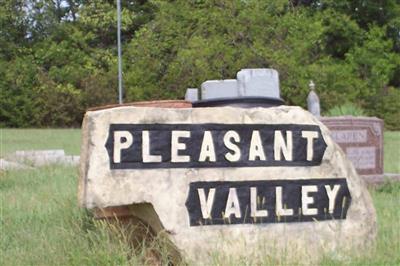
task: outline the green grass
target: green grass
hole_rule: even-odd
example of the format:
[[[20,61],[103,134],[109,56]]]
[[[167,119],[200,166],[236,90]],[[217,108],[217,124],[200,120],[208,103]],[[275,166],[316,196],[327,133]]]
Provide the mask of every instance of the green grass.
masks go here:
[[[107,225],[93,219],[91,215],[84,210],[77,207],[77,169],[72,167],[53,166],[33,170],[9,171],[0,174],[1,214],[0,265],[140,265],[145,260],[144,251],[139,249],[137,256],[130,256],[132,251],[126,237],[117,226],[113,229],[114,234],[110,234]],[[371,252],[362,257],[336,261],[330,258],[325,259],[321,265],[400,265],[400,183],[383,186],[376,190],[371,191],[378,216],[379,233],[376,248]],[[216,259],[216,263],[225,263]]]
[[[96,222],[84,210],[77,207],[76,193],[77,183],[77,170],[73,168],[67,168],[59,166],[53,166],[34,170],[12,171],[1,173],[0,186],[2,200],[1,213],[1,239],[0,244],[2,265],[106,265],[127,264],[128,246],[117,238],[111,238],[101,223]]]
[[[392,131],[393,132],[385,132],[384,135],[384,166],[385,172],[390,173],[400,173],[400,132],[396,132]]]
[[[378,236],[376,244],[372,251],[360,257],[351,257],[346,260],[337,261],[330,258],[326,258],[321,265],[330,265],[334,266],[347,265],[357,265],[361,266],[370,265],[378,266],[383,265],[400,265],[400,195],[400,183],[396,183],[388,183],[379,188],[370,190],[371,196],[372,196],[378,219]]]
[[[77,184],[78,172],[75,167],[65,167],[57,165],[30,170],[0,172],[0,265],[141,265],[148,258],[145,254],[147,249],[140,247],[133,252],[128,240],[129,232],[125,231],[123,227],[107,225],[94,219],[91,214],[78,207],[77,200]],[[321,265],[400,265],[400,182],[386,185],[371,191],[378,217],[378,237],[375,249],[361,257],[352,257],[339,261],[329,257],[324,258]],[[79,130],[15,130],[7,129],[2,131],[2,155],[12,152],[18,149],[35,149],[64,148],[70,154],[79,154],[80,139]],[[399,152],[400,132],[385,132],[385,170],[391,172],[399,172]],[[273,260],[264,261],[264,265],[285,264]],[[243,259],[234,262],[238,265],[246,264],[249,260]],[[216,264],[226,264],[226,261],[215,259]],[[157,250],[163,247],[156,246]]]
[[[64,149],[67,154],[74,155],[78,155],[80,152],[80,141],[81,137],[80,133],[80,129],[0,129],[0,157],[4,157],[6,155],[18,150],[45,149]]]
[[[108,223],[94,219],[92,215],[84,209],[78,208],[77,197],[77,180],[78,172],[75,167],[65,167],[57,165],[49,167],[44,167],[32,170],[25,170],[0,172],[0,193],[1,197],[0,218],[0,265],[142,265],[150,257],[146,255],[149,250],[158,250],[162,255],[166,254],[158,239],[150,243],[145,247],[140,245],[133,248],[129,237],[130,231],[123,226]],[[161,257],[161,261],[166,261],[167,257]]]

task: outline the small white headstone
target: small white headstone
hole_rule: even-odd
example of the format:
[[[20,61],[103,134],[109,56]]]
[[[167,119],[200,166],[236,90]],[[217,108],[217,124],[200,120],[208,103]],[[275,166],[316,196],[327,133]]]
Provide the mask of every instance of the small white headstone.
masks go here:
[[[60,164],[61,163],[66,165],[75,166],[79,165],[80,160],[80,156],[72,155],[66,155],[68,156],[64,156],[63,159],[60,160]]]
[[[65,154],[64,150],[60,149],[57,149],[53,150],[22,150],[16,151],[14,157],[13,155],[13,159],[19,162],[23,163],[27,163],[33,166],[42,166],[50,164],[58,163],[62,160],[65,155]]]
[[[0,171],[11,170],[31,169],[33,169],[32,168],[26,165],[20,163],[8,161],[4,159],[0,159]]]
[[[16,151],[14,155],[10,159],[20,163],[26,163],[32,166],[38,167],[53,164],[63,164],[68,165],[75,166],[79,164],[80,156],[72,155],[66,155],[63,149],[56,149],[54,150],[22,150]]]
[[[51,150],[19,150],[15,152],[15,156],[26,159],[33,158],[39,156],[57,157],[64,156],[65,154],[64,150],[60,149],[55,149]]]
[[[277,71],[273,69],[243,69],[237,73],[237,77],[239,93],[240,96],[255,97],[263,97],[280,98],[279,81],[279,76]]]
[[[237,81],[234,79],[228,79],[226,80],[211,80],[203,82],[201,86],[202,94],[202,99],[205,100],[209,99],[226,98],[233,98],[238,97]]]
[[[189,88],[186,90],[185,99],[186,101],[193,102],[198,101],[198,89],[196,88]]]

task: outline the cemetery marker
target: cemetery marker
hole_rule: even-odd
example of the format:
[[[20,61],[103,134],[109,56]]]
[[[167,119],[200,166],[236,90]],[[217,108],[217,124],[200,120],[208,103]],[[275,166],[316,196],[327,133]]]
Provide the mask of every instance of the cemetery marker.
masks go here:
[[[363,251],[374,240],[376,233],[376,217],[372,202],[364,183],[332,138],[326,127],[315,117],[298,107],[283,106],[266,108],[251,108],[250,99],[254,107],[280,102],[279,92],[273,91],[277,83],[277,72],[268,70],[241,70],[240,81],[231,80],[223,90],[236,97],[224,97],[217,92],[211,92],[208,83],[203,84],[202,94],[209,98],[193,103],[194,106],[224,106],[231,101],[246,108],[228,107],[168,108],[125,106],[87,111],[83,124],[83,139],[81,161],[81,176],[79,184],[79,201],[82,206],[92,209],[99,209],[104,213],[124,207],[124,213],[137,217],[157,233],[164,232],[185,260],[195,264],[209,264],[214,251],[228,257],[239,256],[281,256],[288,251],[299,260],[302,256],[309,262],[318,259],[328,252]],[[257,103],[253,93],[263,89],[264,85],[268,87]],[[193,89],[188,95],[197,95]]]

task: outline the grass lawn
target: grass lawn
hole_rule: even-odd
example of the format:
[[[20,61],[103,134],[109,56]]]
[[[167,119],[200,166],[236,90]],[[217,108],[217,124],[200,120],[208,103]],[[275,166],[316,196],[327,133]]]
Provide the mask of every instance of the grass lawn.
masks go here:
[[[0,129],[0,157],[4,157],[7,154],[20,150],[45,149],[64,149],[67,155],[78,155],[80,152],[80,144],[81,140],[80,129]]]
[[[384,164],[385,172],[390,173],[400,173],[400,132],[396,132],[392,131],[393,132],[385,132],[384,135]]]
[[[31,170],[25,170],[0,172],[0,230],[1,234],[0,243],[0,265],[142,265],[145,258],[144,251],[139,249],[137,255],[131,256],[131,250],[126,240],[126,235],[118,228],[114,226],[115,234],[109,234],[109,227],[104,223],[94,220],[91,215],[84,210],[77,207],[77,188],[78,170],[74,167],[50,166]],[[338,261],[327,256],[320,265],[400,265],[400,182],[386,185],[371,191],[378,217],[378,237],[375,249],[361,257],[353,257]],[[80,138],[80,130],[8,130],[1,131],[1,156],[19,149],[31,149],[64,148],[68,154],[79,154]],[[385,168],[387,172],[399,172],[399,152],[400,132],[385,132]],[[224,261],[216,260],[217,264],[223,265]],[[246,261],[238,261],[237,265],[242,265]],[[268,261],[260,264],[269,265]]]
[[[76,196],[77,184],[77,169],[69,167],[52,166],[33,170],[13,171],[2,173],[0,177],[1,209],[1,239],[0,244],[1,256],[0,265],[115,265],[126,264],[127,258],[128,246],[117,238],[110,238],[102,223],[97,222],[83,210],[78,208]]]

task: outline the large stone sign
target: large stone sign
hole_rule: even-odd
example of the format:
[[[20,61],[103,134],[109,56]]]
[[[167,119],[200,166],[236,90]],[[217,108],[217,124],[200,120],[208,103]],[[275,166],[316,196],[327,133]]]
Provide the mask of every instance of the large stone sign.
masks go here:
[[[383,120],[372,117],[361,117],[344,116],[340,117],[324,117],[320,120],[330,129],[332,138],[344,151],[349,159],[353,164],[359,174],[368,182],[374,183],[383,181]]]
[[[106,209],[110,207],[125,206],[125,212],[133,214],[150,226],[155,233],[163,231],[185,260],[191,263],[205,265],[209,264],[213,254],[218,253],[228,257],[292,256],[315,260],[328,253],[343,254],[347,252],[362,251],[373,241],[376,233],[376,217],[372,202],[364,183],[320,121],[299,107],[282,106],[278,107],[245,109],[228,107],[206,108],[185,108],[181,109],[124,106],[87,112],[84,119],[79,190],[79,203],[86,208]]]

